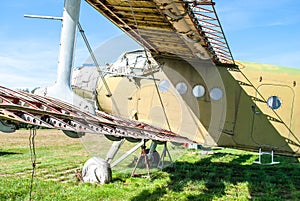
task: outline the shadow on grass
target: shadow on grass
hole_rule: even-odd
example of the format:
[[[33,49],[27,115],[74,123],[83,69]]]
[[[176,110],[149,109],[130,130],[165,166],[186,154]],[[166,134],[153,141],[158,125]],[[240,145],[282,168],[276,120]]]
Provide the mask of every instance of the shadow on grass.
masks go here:
[[[281,162],[280,164],[273,166],[250,164],[245,163],[254,155],[239,155],[229,162],[222,162],[221,158],[232,154],[226,153],[216,153],[205,158],[201,158],[197,161],[193,163],[189,162],[178,162],[174,163],[175,171],[170,168],[165,170],[169,173],[170,180],[167,188],[157,188],[151,192],[145,190],[131,200],[141,200],[147,197],[147,200],[157,200],[168,193],[166,191],[185,194],[184,199],[193,200],[212,200],[218,198],[229,196],[234,199],[241,198],[259,200],[300,200],[300,166],[297,159],[285,157],[277,157]],[[227,192],[229,187],[233,192]],[[242,182],[244,186],[240,186]],[[244,194],[239,196],[239,193]]]
[[[0,150],[0,157],[3,156],[10,155],[14,155],[21,154],[23,153],[13,152],[1,152]]]

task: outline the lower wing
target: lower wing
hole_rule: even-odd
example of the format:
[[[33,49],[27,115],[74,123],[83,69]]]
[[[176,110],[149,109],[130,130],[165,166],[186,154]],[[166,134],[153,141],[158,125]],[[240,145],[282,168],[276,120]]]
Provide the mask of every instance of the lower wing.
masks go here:
[[[19,124],[26,124],[34,126],[59,129],[67,132],[82,133],[89,133],[102,134],[122,138],[126,137],[144,140],[154,140],[164,142],[189,143],[195,143],[194,141],[167,130],[159,128],[137,121],[124,118],[114,115],[105,113],[97,110],[95,115],[83,111],[79,108],[54,98],[40,96],[20,91],[16,91],[0,86],[0,123],[4,126],[11,126],[13,132],[17,128]]]

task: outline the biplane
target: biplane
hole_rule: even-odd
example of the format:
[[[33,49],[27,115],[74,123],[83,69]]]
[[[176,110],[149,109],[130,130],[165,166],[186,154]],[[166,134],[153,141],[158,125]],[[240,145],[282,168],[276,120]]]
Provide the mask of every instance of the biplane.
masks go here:
[[[151,140],[150,154],[154,152],[157,144],[175,143],[180,144],[199,144],[203,146],[214,146],[229,147],[254,151],[259,149],[259,156],[271,153],[273,165],[273,153],[300,157],[300,124],[296,117],[300,115],[300,107],[297,103],[299,96],[300,71],[296,70],[276,68],[265,65],[258,67],[250,63],[239,63],[234,60],[212,0],[177,0],[128,0],[124,1],[114,0],[85,0],[95,9],[137,42],[144,49],[126,52],[114,63],[101,69],[95,56],[88,45],[95,68],[79,68],[71,83],[71,75],[76,32],[78,29],[85,39],[84,32],[78,21],[80,10],[80,0],[65,0],[63,16],[57,79],[54,85],[37,91],[37,95],[18,91],[14,91],[4,87],[0,87],[0,130],[4,132],[14,132],[20,123],[63,130],[65,134],[71,137],[80,137],[88,133],[102,134],[114,142],[103,163],[109,168],[112,160],[118,151],[123,141],[139,142],[145,156],[145,143]],[[92,76],[96,76],[96,82],[88,79]]]

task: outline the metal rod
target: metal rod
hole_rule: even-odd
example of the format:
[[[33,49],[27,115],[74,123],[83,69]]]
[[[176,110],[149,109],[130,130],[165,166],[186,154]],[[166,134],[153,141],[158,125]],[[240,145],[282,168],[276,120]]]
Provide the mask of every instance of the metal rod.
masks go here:
[[[123,155],[111,164],[111,168],[115,167],[115,166],[125,159],[139,148],[144,145],[144,143],[142,140],[141,142],[128,151]]]
[[[84,31],[81,26],[79,22],[78,21],[77,25],[83,39],[87,47],[93,61],[97,68],[99,72],[103,72],[102,71],[95,56],[91,47],[84,32]],[[100,76],[103,83],[104,84],[109,96],[113,95],[112,94],[106,81],[102,73],[100,73]]]
[[[213,4],[212,6],[213,10],[215,14],[217,20],[219,24],[219,27],[224,37],[224,40],[226,44],[230,54],[233,64],[235,64],[235,61],[229,46],[228,42],[224,33],[224,31],[222,27],[219,19],[215,9]]]
[[[33,15],[25,14],[24,17],[29,18],[45,19],[57,20],[61,20],[60,21],[64,19],[62,17],[48,16]]]

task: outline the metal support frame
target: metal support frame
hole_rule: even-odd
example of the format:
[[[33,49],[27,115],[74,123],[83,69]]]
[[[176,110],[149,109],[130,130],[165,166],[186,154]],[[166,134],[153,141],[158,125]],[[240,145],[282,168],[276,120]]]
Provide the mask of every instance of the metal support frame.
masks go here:
[[[254,161],[255,164],[272,165],[277,164],[281,163],[279,162],[274,161],[274,153],[273,149],[271,152],[263,152],[261,147],[260,149],[259,147],[259,153],[258,151],[259,156],[258,161]],[[262,155],[271,155],[271,162],[269,163],[263,163],[261,159]]]
[[[117,165],[122,161],[132,154],[134,152],[139,148],[144,145],[144,143],[142,140],[141,142],[128,151],[115,161],[112,163],[111,164],[111,168],[115,167]]]
[[[172,167],[173,165],[173,161],[170,153],[167,147],[167,143],[165,142],[164,144],[164,148],[161,155],[160,160],[158,164],[157,168],[162,170],[164,168],[165,164],[165,157],[168,156],[170,160]]]
[[[139,157],[133,170],[131,176],[133,177],[138,176],[142,176],[140,175],[135,173],[138,166],[141,160],[144,159],[145,161],[145,163],[147,171],[147,175],[146,177],[150,178],[150,166],[148,158],[146,151],[146,142],[145,140],[141,141],[143,142],[143,145],[141,147],[142,149],[140,157]]]
[[[185,8],[189,11],[188,13],[192,20],[195,26],[198,30],[200,35],[203,37],[207,47],[207,49],[213,56],[212,60],[216,63],[221,64],[227,64],[235,66],[235,62],[230,49],[226,38],[220,22],[214,7],[215,3],[212,1],[194,1],[186,4],[189,5]]]
[[[123,140],[113,142],[113,145],[112,143],[111,147],[108,152],[106,157],[106,161],[109,163],[111,163],[111,162],[114,158],[123,144],[125,140],[126,139],[121,139]]]

